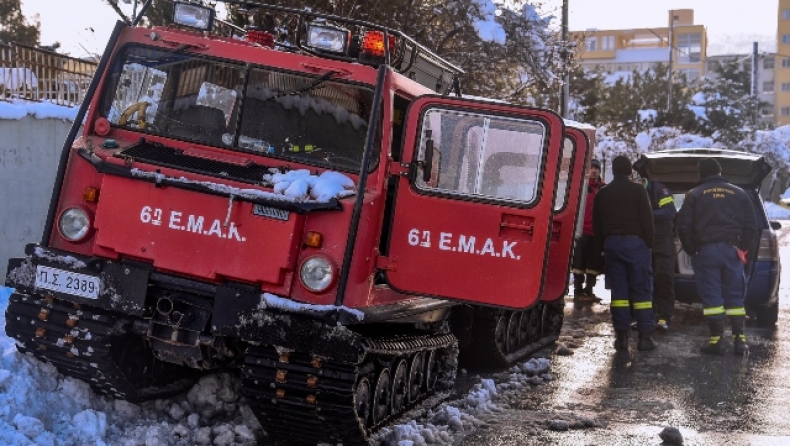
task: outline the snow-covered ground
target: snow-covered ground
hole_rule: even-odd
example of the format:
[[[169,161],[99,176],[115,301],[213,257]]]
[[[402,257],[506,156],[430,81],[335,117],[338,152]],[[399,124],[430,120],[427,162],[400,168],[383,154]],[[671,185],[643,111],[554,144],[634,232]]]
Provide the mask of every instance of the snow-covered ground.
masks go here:
[[[13,340],[5,334],[5,322],[0,320],[0,444],[7,446],[29,446],[33,444],[48,446],[87,445],[159,446],[172,445],[253,445],[265,437],[265,433],[240,395],[238,378],[228,373],[212,374],[205,377],[187,393],[174,398],[147,402],[139,405],[95,394],[86,383],[60,375],[54,367],[17,352]],[[419,446],[429,444],[448,445],[496,417],[522,389],[554,379],[549,372],[551,362],[545,358],[535,358],[513,366],[502,379],[480,379],[464,397],[444,403],[416,421],[409,421],[386,430],[381,435],[384,445]],[[5,310],[11,290],[0,287],[0,310]]]

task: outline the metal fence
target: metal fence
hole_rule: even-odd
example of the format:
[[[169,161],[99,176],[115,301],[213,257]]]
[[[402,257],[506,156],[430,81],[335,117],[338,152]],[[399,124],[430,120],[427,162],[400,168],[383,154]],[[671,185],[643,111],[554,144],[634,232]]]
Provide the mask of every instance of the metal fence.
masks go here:
[[[5,45],[0,43],[0,100],[23,99],[37,101],[45,101],[67,106],[77,106],[81,104],[97,66],[95,62],[88,61],[15,43]]]

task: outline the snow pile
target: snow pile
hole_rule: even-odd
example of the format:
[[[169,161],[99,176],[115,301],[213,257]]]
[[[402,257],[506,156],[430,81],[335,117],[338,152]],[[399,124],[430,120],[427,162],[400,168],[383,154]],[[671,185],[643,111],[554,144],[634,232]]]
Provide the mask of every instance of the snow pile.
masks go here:
[[[264,180],[272,181],[274,193],[291,197],[298,201],[306,201],[312,199],[318,202],[327,202],[333,198],[343,198],[354,194],[354,181],[340,172],[327,171],[318,176],[311,174],[308,169],[290,170],[285,173],[278,173],[264,176]]]
[[[457,400],[444,403],[432,410],[424,417],[427,421],[423,424],[413,420],[407,423],[383,429],[380,435],[384,444],[403,446],[425,446],[429,444],[449,445],[454,444],[465,435],[483,425],[505,409],[508,401],[514,394],[523,394],[526,388],[555,379],[549,372],[551,362],[546,358],[534,358],[522,363],[512,366],[505,375],[507,377],[497,383],[492,379],[482,379],[474,385],[467,395]]]
[[[67,107],[58,105],[48,102],[34,102],[14,99],[10,102],[0,101],[0,119],[13,120],[19,120],[29,115],[39,119],[57,119],[73,121],[76,117],[78,110],[76,107]]]
[[[474,21],[474,27],[479,37],[483,40],[489,42],[495,42],[501,44],[506,44],[506,33],[500,24],[496,22],[496,17],[500,16],[501,12],[497,6],[489,0],[476,0],[475,2],[483,18],[479,20]]]
[[[25,89],[30,90],[38,88],[38,80],[36,75],[30,68],[8,68],[0,67],[0,85],[10,90],[20,90]]]
[[[151,401],[139,405],[94,394],[87,383],[60,375],[54,367],[16,352],[14,340],[5,336],[4,328],[0,336],[0,444],[7,446],[28,446],[34,444],[45,446],[120,445],[126,446],[207,445],[256,445],[264,438],[265,434],[249,409],[240,397],[238,380],[227,374],[207,375],[188,392],[172,399]],[[0,287],[0,309],[7,306],[10,289]]]

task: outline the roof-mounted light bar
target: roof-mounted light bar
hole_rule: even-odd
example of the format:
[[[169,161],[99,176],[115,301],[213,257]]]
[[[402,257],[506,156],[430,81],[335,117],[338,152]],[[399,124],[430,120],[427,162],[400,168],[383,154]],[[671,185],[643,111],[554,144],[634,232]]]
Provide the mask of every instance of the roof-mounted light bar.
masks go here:
[[[215,13],[214,8],[202,6],[197,4],[180,2],[176,1],[174,4],[174,9],[173,22],[179,25],[204,31],[211,31]]]

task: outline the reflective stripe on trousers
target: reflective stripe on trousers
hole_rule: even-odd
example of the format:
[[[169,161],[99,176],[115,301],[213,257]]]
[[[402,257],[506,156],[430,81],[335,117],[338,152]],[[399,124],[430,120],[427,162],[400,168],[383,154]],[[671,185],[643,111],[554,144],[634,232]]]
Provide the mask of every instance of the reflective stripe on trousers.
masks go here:
[[[745,316],[744,302],[746,290],[746,284],[743,265],[739,258],[735,247],[723,242],[704,244],[697,255],[691,258],[694,271],[694,278],[698,293],[703,305],[703,315],[710,318],[723,318],[727,315],[734,316]]]
[[[637,321],[638,327],[641,332],[652,332],[655,326],[655,318],[652,305],[652,260],[650,251],[644,241],[640,237],[626,236],[607,236],[604,242],[606,261],[606,287],[611,290],[612,302],[610,307],[614,329],[620,331],[629,329],[632,317]]]

